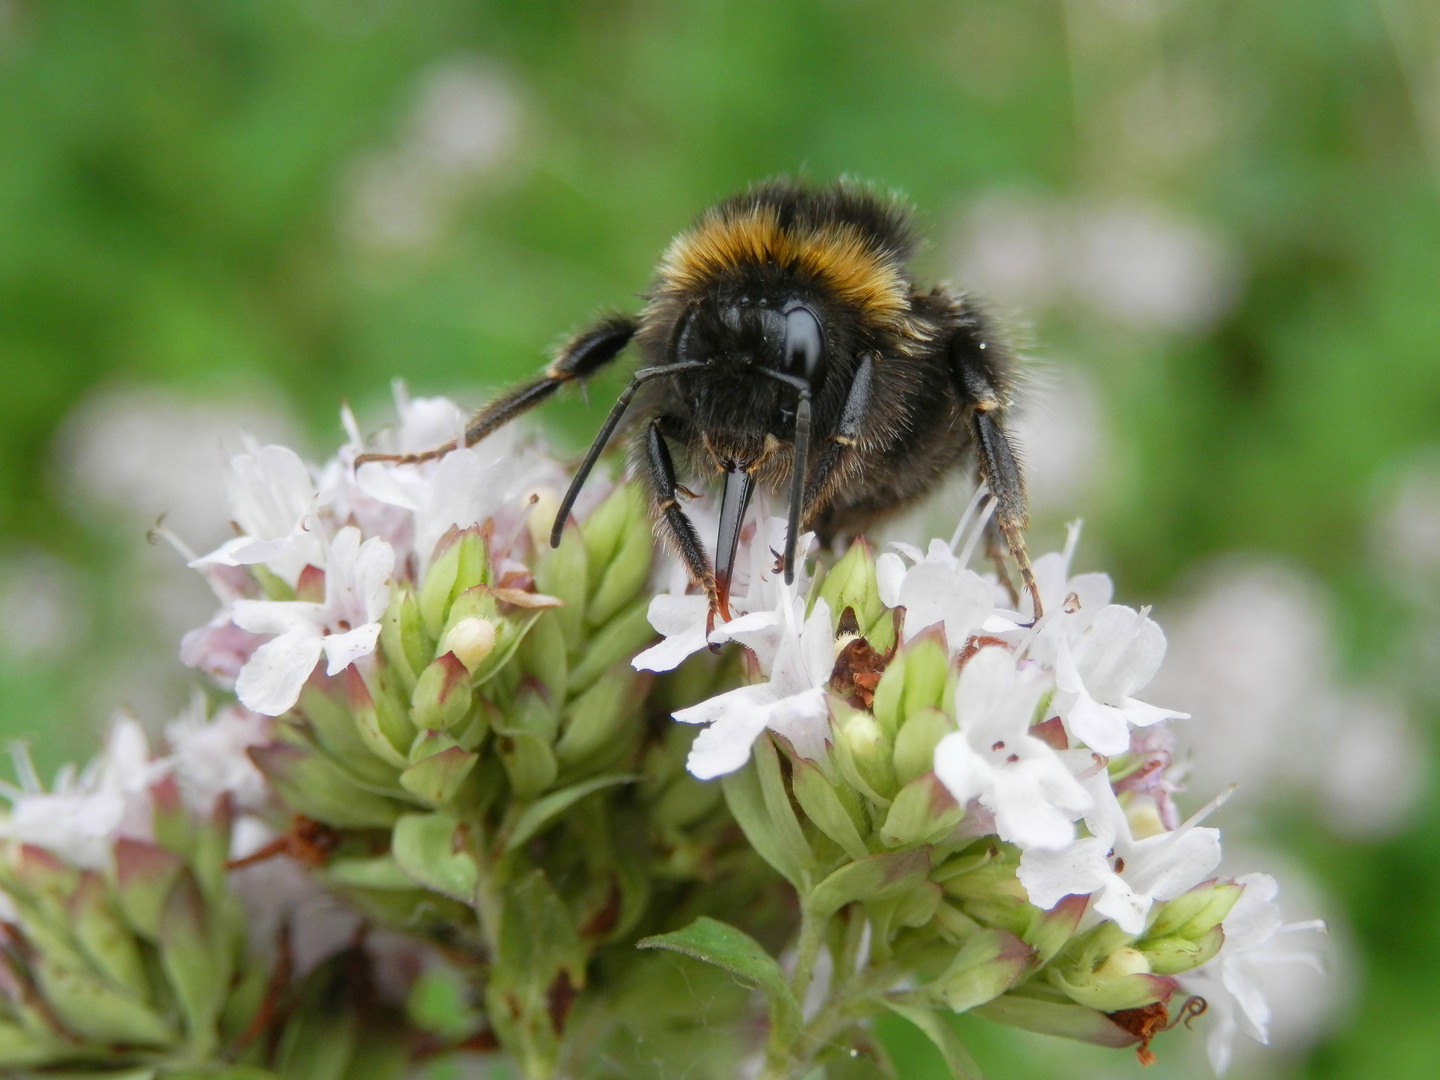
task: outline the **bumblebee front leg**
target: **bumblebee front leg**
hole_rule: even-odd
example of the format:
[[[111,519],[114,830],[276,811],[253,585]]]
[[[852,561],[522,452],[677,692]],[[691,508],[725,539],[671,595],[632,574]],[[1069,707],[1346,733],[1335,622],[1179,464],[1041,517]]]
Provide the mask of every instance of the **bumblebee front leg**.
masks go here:
[[[804,488],[804,509],[800,519],[805,526],[811,525],[831,499],[836,485],[843,476],[845,462],[855,454],[863,423],[871,408],[874,362],[871,354],[866,354],[857,368],[849,389],[840,419],[833,432],[822,441]]]
[[[627,316],[611,316],[572,338],[540,377],[503,394],[475,414],[466,425],[463,444],[468,447],[475,444],[512,420],[549,398],[564,384],[594,375],[613,361],[630,341],[638,328],[635,320]],[[457,448],[454,440],[426,452],[407,454],[363,454],[356,458],[356,466],[369,461],[386,461],[404,464],[413,464],[441,457]]]
[[[681,558],[693,583],[701,587],[710,601],[712,618],[717,611],[725,621],[731,617],[725,600],[718,592],[714,572],[698,532],[679,504],[679,488],[670,451],[662,433],[663,418],[655,418],[647,425],[643,438],[643,453],[638,455],[640,479],[651,497],[657,532],[671,545]]]

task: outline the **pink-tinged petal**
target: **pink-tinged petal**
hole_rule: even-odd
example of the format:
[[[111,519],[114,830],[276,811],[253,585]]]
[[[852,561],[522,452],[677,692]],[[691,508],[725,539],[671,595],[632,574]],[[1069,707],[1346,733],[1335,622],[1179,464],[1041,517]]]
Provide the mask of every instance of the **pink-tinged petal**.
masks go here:
[[[1032,904],[1048,911],[1068,895],[1088,895],[1103,886],[1111,875],[1111,868],[1106,858],[1107,849],[1094,837],[1085,837],[1059,850],[1029,849],[1022,853],[1017,875]]]
[[[307,626],[318,636],[318,627],[324,616],[324,608],[322,604],[299,601],[266,601],[241,599],[235,602],[232,611],[232,621],[244,630],[258,634],[285,634]]]
[[[292,708],[321,655],[323,648],[321,634],[312,626],[306,624],[261,645],[241,670],[236,681],[236,695],[247,708],[263,715],[278,716]]]
[[[357,660],[374,652],[381,628],[379,622],[372,622],[345,633],[327,636],[323,639],[322,646],[328,662],[327,675],[334,677]]]
[[[228,620],[222,623],[213,623],[187,632],[182,638],[178,654],[183,664],[225,681],[233,681],[258,646],[264,641],[264,637],[241,629]]]

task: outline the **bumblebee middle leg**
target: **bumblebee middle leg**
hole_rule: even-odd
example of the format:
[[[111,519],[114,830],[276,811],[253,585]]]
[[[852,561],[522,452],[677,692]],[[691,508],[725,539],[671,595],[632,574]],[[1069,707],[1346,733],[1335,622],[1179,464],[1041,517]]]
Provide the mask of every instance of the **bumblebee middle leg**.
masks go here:
[[[464,446],[471,446],[550,397],[564,384],[589,377],[612,363],[638,330],[637,322],[629,316],[611,316],[577,335],[566,344],[540,377],[504,393],[479,411],[467,423],[464,436]],[[356,465],[371,461],[386,461],[404,464],[413,464],[441,457],[457,448],[456,440],[425,452],[406,454],[363,454],[356,458]]]

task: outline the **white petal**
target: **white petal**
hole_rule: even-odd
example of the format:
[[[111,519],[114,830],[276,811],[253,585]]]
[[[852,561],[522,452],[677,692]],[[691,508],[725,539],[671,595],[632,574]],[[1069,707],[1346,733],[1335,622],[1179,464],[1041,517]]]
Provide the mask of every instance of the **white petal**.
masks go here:
[[[1062,712],[1067,728],[1075,739],[1097,752],[1107,756],[1122,754],[1130,747],[1130,737],[1125,715],[1119,710],[1096,702],[1082,687],[1076,697],[1075,702]]]
[[[981,796],[981,803],[991,810],[995,817],[997,834],[1004,840],[1015,843],[1022,848],[1057,849],[1065,847],[1074,840],[1073,822],[1082,808],[1062,806],[1040,795],[1046,776],[1036,774],[1039,762],[1023,762],[1016,766],[996,769],[992,792]],[[1074,783],[1056,758],[1050,765]],[[1085,793],[1075,784],[1079,796],[1084,799]]]
[[[650,624],[659,633],[666,636],[676,635],[704,625],[709,609],[709,599],[700,595],[685,595],[659,594],[652,598],[647,615]]]
[[[1069,846],[1057,850],[1029,849],[1022,853],[1018,876],[1032,904],[1046,910],[1052,909],[1065,895],[1087,895],[1100,888],[1113,874],[1106,857],[1107,848],[1092,836],[1073,841]]]
[[[691,655],[707,647],[703,620],[682,631],[666,637],[660,642],[636,655],[632,661],[633,669],[660,672],[672,670]]]
[[[933,765],[936,776],[961,806],[990,789],[995,774],[988,760],[975,753],[963,733],[953,732],[944,736],[935,747]]]
[[[363,464],[356,470],[356,485],[366,494],[378,501],[413,511],[418,509],[416,502],[394,475],[391,469],[380,463],[371,461]]]
[[[374,652],[375,647],[381,627],[379,622],[372,622],[358,627],[346,633],[326,636],[323,640],[323,648],[328,661],[327,674],[331,676],[337,675],[356,660]]]
[[[800,635],[801,656],[804,672],[804,686],[809,687],[822,687],[828,683],[835,666],[834,636],[831,626],[831,615],[827,602],[823,599],[817,599],[810,617],[805,622]]]
[[[295,601],[263,601],[240,599],[233,604],[232,621],[242,629],[255,634],[282,634],[304,627],[309,627],[318,638],[319,632],[318,625],[323,616],[323,607],[319,604]]]
[[[1108,918],[1128,934],[1138,934],[1143,931],[1146,917],[1153,903],[1151,896],[1135,892],[1122,877],[1112,874],[1104,888],[1101,896],[1094,901],[1093,908],[1096,913]]]
[[[1205,880],[1219,864],[1221,856],[1219,829],[1196,827],[1181,835],[1163,834],[1139,842],[1135,848],[1135,854],[1127,863],[1126,875],[1135,887],[1160,901],[1174,899]]]
[[[899,594],[906,572],[903,560],[893,552],[883,552],[876,558],[875,567],[879,597],[885,606],[891,608],[899,606]]]
[[[814,761],[824,760],[827,753],[827,737],[829,733],[829,710],[824,689],[816,688],[780,700],[770,710],[767,721],[769,727],[786,738],[801,756]]]
[[[317,630],[302,626],[269,641],[260,646],[241,670],[236,682],[236,693],[242,704],[253,711],[264,715],[277,716],[293,707],[305,682],[313,670],[322,653],[322,638]]]

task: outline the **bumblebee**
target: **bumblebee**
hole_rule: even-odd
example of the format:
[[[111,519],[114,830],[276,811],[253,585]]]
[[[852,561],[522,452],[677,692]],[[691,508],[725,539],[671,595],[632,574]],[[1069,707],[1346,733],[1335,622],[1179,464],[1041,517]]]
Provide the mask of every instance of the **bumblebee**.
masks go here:
[[[921,292],[907,267],[917,241],[909,210],[901,201],[848,181],[816,188],[774,180],[727,199],[704,213],[665,251],[639,316],[609,315],[568,340],[540,377],[498,397],[468,421],[463,441],[470,446],[571,383],[595,375],[633,344],[641,361],[580,464],[554,522],[550,543],[557,546],[578,492],[627,414],[632,414],[630,468],[649,493],[659,533],[682,558],[692,581],[710,597],[713,616],[729,619],[728,595],[743,518],[756,483],[783,494],[788,501],[788,530],[781,561],[787,584],[793,581],[797,535],[812,528],[824,543],[857,533],[929,493],[955,470],[971,465],[994,498],[988,536],[998,561],[1002,537],[1039,618],[1040,604],[1023,537],[1027,513],[1021,469],[1004,426],[1014,360],[983,311],[967,297],[940,286]],[[687,473],[723,484],[714,563],[679,500],[692,494],[677,478],[676,450]],[[422,454],[364,456],[411,464],[454,450],[454,442]]]

